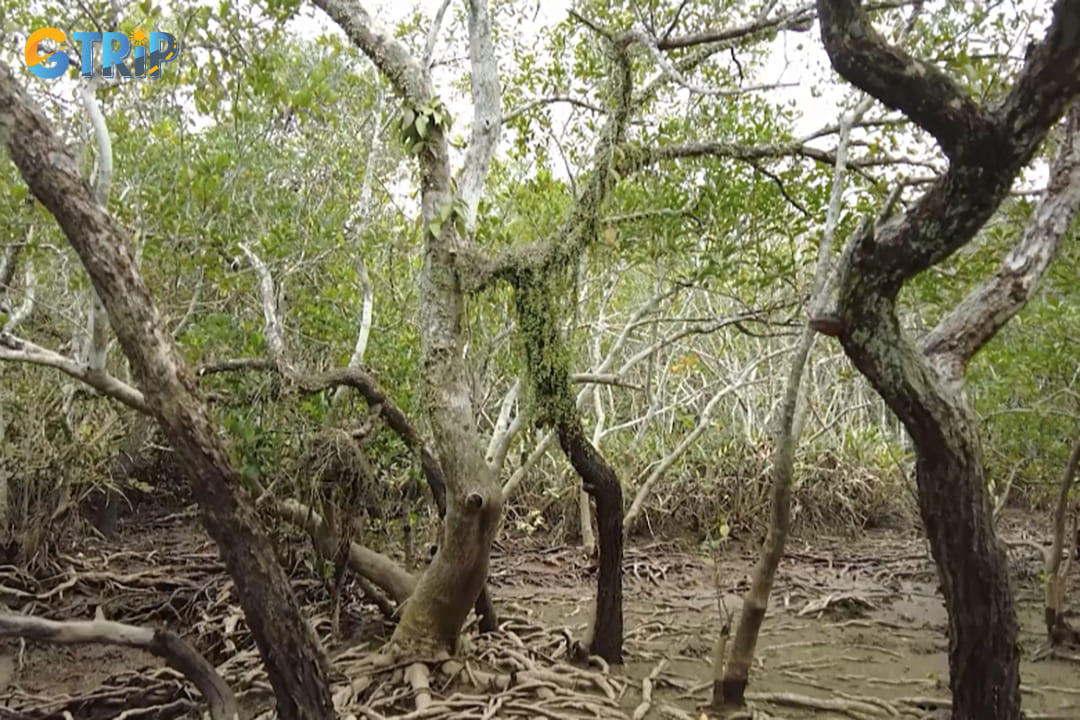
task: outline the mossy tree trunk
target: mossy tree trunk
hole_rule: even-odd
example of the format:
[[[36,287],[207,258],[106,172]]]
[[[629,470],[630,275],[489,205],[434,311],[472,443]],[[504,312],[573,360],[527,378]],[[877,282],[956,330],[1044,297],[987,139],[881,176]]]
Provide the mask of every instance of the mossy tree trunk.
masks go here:
[[[623,638],[622,591],[623,522],[622,489],[614,470],[586,437],[577,408],[570,377],[570,363],[562,327],[567,317],[565,298],[575,296],[568,288],[571,272],[549,269],[538,271],[521,271],[515,282],[515,303],[528,374],[537,406],[538,422],[554,427],[563,450],[581,479],[583,489],[595,500],[598,529],[598,568],[596,606],[586,645],[589,653],[598,655],[610,663],[621,663]]]

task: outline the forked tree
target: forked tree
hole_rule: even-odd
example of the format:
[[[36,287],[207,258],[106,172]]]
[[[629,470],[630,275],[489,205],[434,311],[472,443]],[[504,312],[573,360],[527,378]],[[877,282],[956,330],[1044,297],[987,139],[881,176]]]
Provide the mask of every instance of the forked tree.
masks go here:
[[[1080,91],[1080,1],[1056,0],[1044,38],[1029,46],[1022,71],[1000,99],[988,106],[978,102],[961,84],[934,65],[891,45],[875,30],[859,0],[817,0],[823,42],[835,70],[848,81],[887,106],[900,111],[933,137],[948,160],[948,169],[904,211],[880,223],[865,223],[851,240],[851,254],[842,268],[835,314],[816,319],[815,328],[839,338],[847,355],[903,423],[914,445],[919,510],[939,574],[949,618],[949,660],[953,718],[960,720],[1016,720],[1020,715],[1020,685],[1016,614],[1005,551],[995,531],[976,419],[965,397],[963,381],[968,362],[1025,303],[1075,217],[1080,197],[1080,141],[1075,108],[1050,177],[1050,187],[1022,237],[993,278],[977,288],[918,343],[904,330],[896,310],[904,284],[969,243],[1006,198],[1021,169],[1030,163],[1045,137]]]

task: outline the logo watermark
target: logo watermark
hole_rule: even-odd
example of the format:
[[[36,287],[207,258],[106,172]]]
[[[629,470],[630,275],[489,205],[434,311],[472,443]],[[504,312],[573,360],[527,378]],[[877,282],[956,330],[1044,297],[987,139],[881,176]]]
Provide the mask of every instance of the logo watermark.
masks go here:
[[[59,78],[66,72],[71,62],[71,53],[78,57],[82,78],[95,78],[94,47],[101,46],[100,72],[102,77],[160,79],[163,65],[176,59],[179,54],[179,43],[171,33],[148,32],[139,26],[128,34],[120,32],[77,32],[72,34],[72,41],[79,44],[80,50],[75,52],[63,31],[53,27],[35,29],[28,37],[24,51],[26,65],[37,77],[48,80]],[[56,49],[50,52],[40,46],[47,40],[55,44]]]

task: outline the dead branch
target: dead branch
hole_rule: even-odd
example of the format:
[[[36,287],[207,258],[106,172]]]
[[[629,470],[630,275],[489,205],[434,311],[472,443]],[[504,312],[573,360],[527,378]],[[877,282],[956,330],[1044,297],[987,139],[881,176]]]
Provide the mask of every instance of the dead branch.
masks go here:
[[[171,667],[180,672],[197,687],[207,702],[212,720],[237,720],[239,716],[236,701],[232,692],[211,664],[171,630],[139,627],[97,618],[91,621],[56,621],[16,614],[1,614],[0,619],[0,637],[15,637],[56,644],[80,644],[97,643],[140,648],[164,660]]]

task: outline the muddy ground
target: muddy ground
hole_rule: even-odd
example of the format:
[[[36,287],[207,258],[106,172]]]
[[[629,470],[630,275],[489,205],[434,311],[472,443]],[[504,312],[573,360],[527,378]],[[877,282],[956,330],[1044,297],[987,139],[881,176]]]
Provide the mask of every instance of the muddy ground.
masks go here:
[[[914,532],[873,531],[856,540],[825,537],[792,541],[780,569],[749,689],[751,703],[774,718],[929,717],[947,701],[946,618],[925,543]],[[133,521],[117,540],[85,539],[60,546],[51,570],[31,574],[12,566],[0,568],[0,597],[9,609],[54,618],[90,618],[99,604],[109,620],[168,625],[183,634],[218,666],[239,694],[247,715],[254,716],[267,707],[267,693],[229,583],[217,562],[213,547],[188,510]],[[641,681],[663,663],[648,717],[695,716],[711,690],[710,661],[724,611],[736,614],[752,568],[753,553],[733,543],[708,552],[691,542],[636,542],[628,547],[625,565],[626,665],[610,670],[620,689],[610,716],[631,716],[641,700]],[[199,696],[158,660],[133,649],[96,646],[55,647],[7,641],[0,659],[0,718],[38,718],[193,717]],[[575,547],[549,546],[533,537],[528,543],[504,538],[493,558],[491,584],[501,616],[546,628],[554,637],[583,635],[591,605],[596,566]],[[1070,659],[1032,660],[1043,639],[1040,545],[1046,541],[1043,518],[1012,517],[1005,523],[1022,627],[1024,707],[1030,718],[1080,718],[1080,663]],[[373,608],[353,598],[343,609],[345,640],[332,643],[332,655],[360,642],[375,647],[390,627]],[[327,594],[300,543],[287,556],[299,594],[315,616],[320,633],[328,637]],[[1080,582],[1072,580],[1070,598],[1080,603]]]

